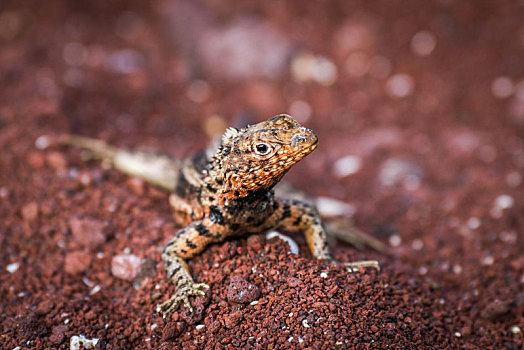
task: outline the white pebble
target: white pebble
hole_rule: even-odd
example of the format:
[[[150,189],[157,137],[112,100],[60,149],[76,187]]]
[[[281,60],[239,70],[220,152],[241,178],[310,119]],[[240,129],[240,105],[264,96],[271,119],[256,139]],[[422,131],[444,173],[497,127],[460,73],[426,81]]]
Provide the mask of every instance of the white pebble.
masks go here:
[[[151,324],[150,328],[151,330],[152,331],[158,327],[159,326],[155,323]]]
[[[337,160],[333,165],[333,171],[336,176],[341,177],[352,175],[356,173],[361,170],[362,166],[362,161],[361,157],[354,155],[347,155]]]
[[[18,262],[14,262],[16,263],[12,263],[6,266],[6,270],[10,273],[12,274],[18,270],[20,265],[19,264]]]
[[[334,83],[338,76],[337,69],[334,63],[328,58],[307,53],[303,53],[294,57],[291,63],[291,72],[295,80],[300,81],[314,81],[322,85],[328,86]]]
[[[389,242],[392,247],[399,247],[402,242],[402,240],[400,236],[396,234],[394,234],[389,237]]]
[[[395,74],[387,80],[386,85],[386,92],[391,96],[397,98],[401,98],[409,96],[413,93],[415,83],[413,79],[410,75],[406,74]]]
[[[259,301],[257,300],[253,300],[255,301],[250,302],[251,307],[252,306],[257,305]]]
[[[411,49],[414,53],[420,56],[426,56],[431,54],[435,48],[437,43],[436,38],[434,34],[428,31],[420,31],[414,35],[410,43]]]
[[[312,78],[317,82],[322,85],[327,86],[332,85],[336,81],[338,73],[337,74],[337,69],[335,65],[332,61],[328,59],[323,57],[319,57],[316,62],[312,71]]]
[[[462,273],[463,269],[461,265],[455,264],[453,267],[453,272],[458,275]]]
[[[320,214],[325,217],[344,216],[348,217],[353,216],[356,210],[354,206],[345,202],[333,198],[325,197],[318,197],[315,199],[315,203]]]
[[[492,94],[496,97],[502,99],[509,97],[514,93],[514,85],[511,79],[507,77],[503,76],[497,78],[492,82],[491,87]]]
[[[493,265],[494,261],[494,260],[493,256],[487,256],[483,258],[481,262],[482,265],[487,266]]]
[[[475,217],[471,217],[473,218],[468,219],[467,224],[468,227],[473,230],[479,228],[481,223],[480,219]]]
[[[325,272],[321,272],[320,275],[321,278],[327,278],[328,276],[329,275]]]
[[[307,319],[303,319],[302,324],[305,328],[309,328],[312,327],[308,324]]]
[[[270,239],[276,237],[280,238],[282,240],[288,244],[290,248],[290,252],[294,254],[299,254],[299,248],[297,243],[291,238],[276,231],[269,231],[266,235],[266,239]]]
[[[511,208],[514,204],[514,201],[512,197],[508,195],[501,195],[497,197],[495,201],[495,207],[502,210],[505,209]]]
[[[71,337],[70,342],[70,350],[79,350],[83,345],[83,348],[87,349],[91,349],[95,347],[99,340],[98,338],[88,339],[84,336],[82,335],[76,336],[76,335]]]
[[[422,181],[423,171],[421,167],[415,162],[410,160],[399,158],[390,158],[383,163],[379,171],[378,177],[381,185],[386,187],[401,184],[408,190],[416,190],[420,185]]]
[[[455,337],[459,338],[463,335],[459,332],[455,332],[454,335]]]
[[[419,239],[415,239],[414,241],[413,239],[412,246],[411,244],[413,250],[420,251],[424,246],[424,245],[423,241]]]
[[[200,324],[196,326],[195,327],[196,330],[200,330],[200,329],[204,328],[204,325]]]
[[[101,289],[100,285],[96,285],[90,290],[89,295],[93,295],[99,292]]]
[[[40,135],[35,141],[35,147],[38,149],[42,150],[47,148],[50,144],[50,140],[49,136],[45,135]]]
[[[515,325],[516,326],[512,326],[511,328],[511,332],[514,334],[518,334],[522,333],[522,331],[520,327]]]
[[[301,100],[297,100],[293,102],[292,102],[289,108],[289,114],[293,116],[297,121],[302,122],[306,122],[310,118],[312,113],[312,109],[310,105],[306,102]]]
[[[111,271],[114,276],[118,278],[131,281],[137,276],[141,265],[141,260],[138,256],[130,254],[121,254],[113,257],[111,263]]]

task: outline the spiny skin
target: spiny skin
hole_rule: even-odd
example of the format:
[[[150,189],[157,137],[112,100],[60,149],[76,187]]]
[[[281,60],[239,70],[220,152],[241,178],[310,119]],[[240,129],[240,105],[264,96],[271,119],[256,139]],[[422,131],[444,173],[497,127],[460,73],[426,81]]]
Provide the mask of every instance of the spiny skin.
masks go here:
[[[181,301],[192,312],[188,297],[192,295],[204,295],[203,289],[210,288],[204,283],[195,283],[185,262],[203,251],[208,244],[219,242],[231,236],[259,233],[278,227],[291,231],[303,231],[310,251],[318,259],[331,260],[327,236],[315,207],[301,201],[275,198],[273,188],[290,168],[317,147],[318,139],[310,130],[303,127],[289,115],[278,115],[266,121],[240,130],[231,128],[226,131],[219,146],[200,153],[182,162],[173,162],[171,167],[167,166],[164,158],[114,149],[97,141],[74,136],[62,138],[62,143],[77,145],[90,150],[96,157],[105,159],[124,172],[142,177],[149,181],[173,190],[168,200],[173,209],[176,222],[184,227],[170,239],[163,251],[162,258],[168,278],[177,286],[175,294],[156,309],[165,316],[175,310]],[[345,264],[349,269],[360,266],[379,268],[377,261],[363,261]],[[154,167],[144,167],[136,166],[147,162],[154,163],[157,159],[162,172],[172,172],[162,179]],[[166,177],[174,180],[172,186],[162,182]]]

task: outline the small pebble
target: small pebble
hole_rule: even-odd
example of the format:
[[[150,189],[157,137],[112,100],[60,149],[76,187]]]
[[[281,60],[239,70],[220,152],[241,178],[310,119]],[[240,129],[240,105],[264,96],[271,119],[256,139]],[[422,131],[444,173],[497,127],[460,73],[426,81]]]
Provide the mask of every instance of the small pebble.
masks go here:
[[[303,53],[294,57],[291,63],[291,72],[294,79],[300,82],[313,81],[325,86],[332,85],[338,77],[337,69],[334,63],[328,58],[307,53]]]
[[[111,271],[114,276],[121,279],[130,281],[136,278],[140,270],[141,263],[141,259],[137,256],[132,254],[121,254],[113,257],[111,263]]]
[[[459,338],[463,335],[459,332],[455,332],[454,335],[455,337]]]
[[[514,334],[520,334],[522,333],[522,329],[518,326],[512,326],[511,328],[511,332]]]
[[[511,310],[510,303],[499,300],[495,300],[490,303],[481,311],[480,315],[481,317],[490,321],[497,321],[501,320],[510,314]]]
[[[49,165],[56,170],[60,171],[65,170],[67,166],[67,162],[63,154],[55,151],[53,152],[49,152],[46,156],[46,160]]]
[[[514,199],[511,196],[507,195],[499,195],[495,200],[495,207],[501,210],[507,209],[513,207],[514,203]]]
[[[329,275],[325,272],[321,272],[320,275],[321,278],[327,278],[328,276]]]
[[[514,92],[514,85],[512,81],[509,77],[501,76],[502,77],[498,77],[492,82],[491,87],[492,94],[497,98],[502,99],[510,97]]]
[[[40,150],[44,150],[45,149],[50,145],[51,141],[50,142],[50,137],[46,135],[40,135],[35,141],[35,147]]]
[[[38,216],[39,211],[39,207],[37,203],[35,202],[30,202],[22,207],[21,212],[22,217],[27,221],[31,221],[35,220]]]
[[[333,171],[336,176],[341,177],[352,175],[360,171],[362,167],[362,161],[361,157],[353,155],[349,155],[341,158],[336,161],[333,165]]]
[[[196,325],[195,328],[197,331],[205,327],[204,325],[200,324],[198,325]]]
[[[473,230],[479,228],[481,223],[480,219],[476,218],[477,217],[473,217],[469,219],[468,218],[467,225],[468,227]]]
[[[410,44],[411,46],[411,50],[416,54],[420,56],[427,56],[431,54],[435,48],[437,43],[436,39],[434,34],[428,31],[420,31],[415,34],[412,39]]]
[[[424,245],[423,241],[419,239],[415,239],[414,241],[413,239],[412,246],[411,244],[413,250],[420,251],[424,246]]]
[[[20,265],[19,264],[18,262],[17,262],[6,265],[6,269],[7,271],[12,274],[18,270]]]
[[[418,188],[422,182],[423,170],[416,162],[407,159],[399,158],[390,158],[382,164],[379,170],[378,178],[381,185],[386,187],[398,185],[402,185],[409,190],[414,190]]]
[[[325,217],[342,216],[350,217],[353,216],[356,210],[354,206],[345,202],[333,198],[325,197],[318,197],[315,199],[315,203],[319,212],[321,216]]]
[[[403,98],[408,96],[412,94],[414,89],[415,84],[414,80],[410,75],[406,74],[397,74],[390,77],[386,82],[386,91],[391,97],[398,98]]]
[[[69,274],[77,274],[85,271],[90,266],[92,257],[89,252],[81,251],[74,251],[66,254],[64,264],[65,272]]]
[[[72,235],[74,239],[85,247],[95,248],[98,247],[106,241],[105,233],[104,235],[103,231],[105,224],[99,220],[88,218],[84,218],[72,217],[69,221],[69,225],[71,229]]]
[[[392,247],[397,247],[401,245],[402,241],[401,237],[399,235],[395,234],[389,237],[389,242]]]
[[[96,285],[89,291],[89,295],[93,295],[99,292],[101,289],[100,285]]]
[[[494,256],[487,256],[482,259],[481,264],[484,266],[489,266],[493,265],[494,261],[495,261],[493,257]]]
[[[81,348],[88,349],[94,349],[100,339],[96,338],[89,339],[82,335],[76,336],[76,335],[71,337],[70,342],[70,350],[80,350]]]

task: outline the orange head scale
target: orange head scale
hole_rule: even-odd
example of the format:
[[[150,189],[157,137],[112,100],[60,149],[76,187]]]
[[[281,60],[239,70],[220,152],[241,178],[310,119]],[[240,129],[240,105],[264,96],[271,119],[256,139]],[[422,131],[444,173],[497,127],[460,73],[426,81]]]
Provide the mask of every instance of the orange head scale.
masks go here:
[[[213,182],[212,186],[227,199],[243,197],[260,190],[268,190],[278,183],[283,176],[292,166],[314,150],[318,143],[318,139],[310,129],[305,128],[289,115],[282,114],[260,123],[246,127],[241,130],[230,128],[224,133],[221,144],[214,156],[213,161],[208,171],[207,183]]]

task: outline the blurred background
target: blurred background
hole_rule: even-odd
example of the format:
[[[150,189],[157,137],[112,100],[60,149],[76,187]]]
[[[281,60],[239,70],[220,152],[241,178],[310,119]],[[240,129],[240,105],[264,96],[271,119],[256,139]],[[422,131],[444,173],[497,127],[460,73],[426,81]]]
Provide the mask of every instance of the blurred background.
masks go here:
[[[239,1],[223,0],[193,1],[159,0],[25,1],[3,0],[0,4],[0,141],[2,162],[13,174],[28,172],[19,162],[24,159],[36,170],[45,162],[34,150],[48,146],[47,136],[70,132],[104,139],[121,146],[154,148],[181,157],[201,148],[230,125],[239,127],[287,112],[319,135],[319,147],[285,177],[314,195],[342,201],[327,203],[353,216],[357,225],[389,245],[396,257],[381,257],[389,267],[396,266],[409,276],[441,282],[449,314],[462,310],[470,319],[458,321],[457,329],[483,337],[486,329],[475,327],[472,321],[494,298],[518,306],[522,317],[524,274],[523,246],[524,94],[524,1],[441,0],[427,1],[384,0],[380,1]],[[511,337],[514,318],[487,328]],[[56,168],[65,168],[65,157],[58,152],[44,160]],[[2,198],[7,197],[8,187],[0,187]]]
[[[403,1],[329,1],[291,2],[154,0],[150,1],[49,1],[43,6],[35,1],[3,1],[0,10],[0,65],[2,73],[1,113],[5,123],[11,119],[23,120],[37,134],[58,134],[66,131],[104,138],[124,146],[151,146],[181,157],[205,146],[210,138],[219,134],[229,125],[240,127],[286,112],[319,134],[320,147],[288,177],[304,184],[315,182],[314,192],[357,202],[363,212],[380,204],[382,197],[387,207],[392,187],[411,197],[444,188],[452,190],[470,182],[480,181],[476,167],[489,168],[481,181],[500,181],[509,191],[521,184],[524,161],[523,129],[524,125],[524,3],[517,1],[465,1],[441,0],[422,3]],[[457,205],[456,192],[443,199],[451,209]],[[402,204],[400,212],[410,204]]]

